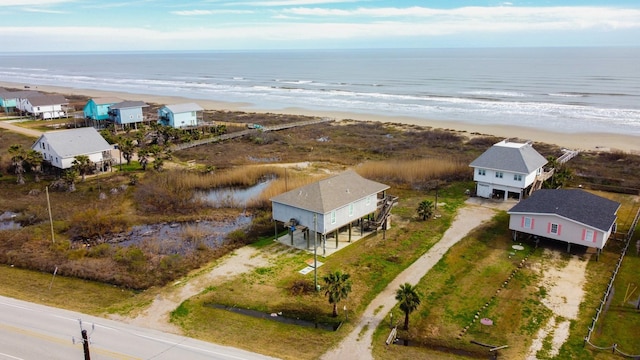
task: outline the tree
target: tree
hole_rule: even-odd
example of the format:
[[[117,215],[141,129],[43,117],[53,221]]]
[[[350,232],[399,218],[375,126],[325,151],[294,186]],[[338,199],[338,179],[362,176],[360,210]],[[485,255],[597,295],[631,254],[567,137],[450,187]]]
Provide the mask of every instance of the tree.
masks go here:
[[[63,178],[68,187],[68,191],[70,192],[74,192],[76,190],[75,186],[75,182],[78,175],[77,170],[74,168],[70,168],[65,171],[63,175]]]
[[[119,145],[119,149],[123,156],[127,162],[127,165],[130,165],[130,162],[134,153],[134,150],[135,146],[132,140],[127,138],[120,138]]]
[[[144,149],[140,149],[138,152],[138,161],[143,171],[145,171],[148,164],[149,159],[148,156],[148,151]]]
[[[346,299],[351,291],[351,283],[349,274],[344,274],[339,270],[332,273],[325,275],[323,279],[324,280],[326,289],[325,294],[328,298],[330,304],[333,304],[333,310],[332,317],[338,317],[337,309],[337,305],[341,300]]]
[[[26,153],[26,163],[29,165],[30,169],[34,174],[34,182],[39,182],[40,180],[39,175],[42,171],[42,164],[44,160],[41,153],[37,151],[32,149]]]
[[[10,146],[8,151],[11,156],[11,160],[14,171],[17,177],[17,183],[21,185],[25,184],[24,177],[24,173],[25,171],[23,162],[26,158],[26,153],[24,149],[23,150],[22,145],[15,144]]]
[[[404,326],[404,330],[408,330],[409,326],[409,316],[413,311],[417,309],[421,302],[421,295],[414,286],[408,283],[404,283],[400,287],[396,292],[395,300],[399,301],[399,307],[405,314]]]
[[[418,215],[422,217],[423,220],[425,220],[433,215],[434,207],[434,205],[432,201],[428,200],[423,200],[419,205],[417,209]]]
[[[77,155],[72,163],[74,170],[81,175],[83,183],[85,180],[86,174],[90,172],[94,167],[93,163],[87,155]]]

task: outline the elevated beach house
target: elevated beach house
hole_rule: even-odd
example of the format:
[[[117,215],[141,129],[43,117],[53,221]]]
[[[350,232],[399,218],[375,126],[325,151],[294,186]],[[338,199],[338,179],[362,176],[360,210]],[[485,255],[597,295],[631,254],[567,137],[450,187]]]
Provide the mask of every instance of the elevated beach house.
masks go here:
[[[201,123],[202,113],[204,109],[197,104],[193,103],[184,103],[182,104],[166,105],[158,110],[158,123],[165,126],[170,126],[176,128],[196,127],[200,121]]]
[[[122,101],[122,102],[114,104],[109,107],[108,115],[110,120],[119,125],[127,125],[131,124],[140,123],[144,121],[143,108],[150,106],[142,101]]]
[[[620,207],[619,203],[593,194],[580,189],[542,189],[536,191],[528,198],[521,201],[507,212],[510,216],[509,227],[514,233],[514,241],[519,233],[523,233],[554,240],[566,242],[569,251],[571,243],[596,248],[600,252],[611,235],[616,229],[617,213]]]
[[[105,97],[101,98],[95,98],[89,99],[83,109],[84,118],[92,120],[101,121],[109,119],[109,107],[115,104],[122,102],[123,100],[118,98],[112,97]]]
[[[11,91],[4,89],[0,89],[0,106],[6,114],[11,113],[16,110],[18,103],[20,98],[25,98],[31,96],[39,96],[44,95],[37,91],[30,90],[18,91]]]
[[[543,166],[547,163],[546,159],[533,148],[531,142],[522,143],[512,142],[506,139],[495,144],[472,162],[469,166],[473,168],[476,185],[476,196],[486,198],[499,198],[503,199],[512,198],[521,200],[526,189],[533,185],[536,180],[540,181],[540,177],[543,173]]]
[[[37,93],[33,94],[23,94],[18,100],[16,108],[24,114],[28,114],[35,118],[44,119],[51,119],[65,117],[67,116],[68,100],[61,95],[49,95]]]
[[[273,219],[277,222],[283,223],[292,232],[298,229],[304,231],[307,239],[310,231],[314,232],[317,239],[324,243],[328,234],[335,232],[336,248],[338,247],[337,232],[344,227],[349,227],[349,233],[353,224],[359,224],[372,217],[380,223],[384,223],[392,205],[386,201],[385,192],[389,186],[362,177],[354,171],[350,170],[284,193],[271,198]],[[376,211],[378,216],[374,217]]]
[[[113,148],[99,133],[94,127],[86,127],[76,129],[47,132],[41,135],[31,148],[41,153],[44,160],[52,166],[59,169],[67,169],[72,167],[76,156],[81,155],[86,155],[96,166],[96,168],[101,168],[112,159],[111,152]]]

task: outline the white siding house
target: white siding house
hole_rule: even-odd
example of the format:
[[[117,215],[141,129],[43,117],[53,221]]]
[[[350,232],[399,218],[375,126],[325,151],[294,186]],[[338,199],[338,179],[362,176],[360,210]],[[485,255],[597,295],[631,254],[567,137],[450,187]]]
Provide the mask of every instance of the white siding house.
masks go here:
[[[372,214],[378,210],[378,200],[390,186],[363,178],[354,171],[349,170],[339,174],[296,189],[287,192],[271,198],[273,219],[288,225],[299,225],[317,233],[323,237],[328,233],[336,231],[342,227],[353,223],[367,216]]]
[[[54,167],[65,170],[72,167],[76,156],[80,155],[84,155],[88,156],[90,160],[98,166],[102,165],[106,161],[111,159],[111,151],[113,148],[98,132],[95,128],[89,127],[66,130],[46,132],[30,147],[43,155],[43,159]]]
[[[158,123],[166,126],[170,126],[176,128],[181,128],[197,126],[199,121],[200,115],[203,110],[203,108],[194,103],[183,103],[185,104],[166,105],[158,110]]]
[[[536,191],[528,198],[521,201],[507,212],[510,216],[509,229],[514,230],[514,236],[518,233],[523,233],[555,240],[567,242],[568,246],[575,244],[596,248],[600,250],[604,247],[611,234],[616,230],[617,212],[620,207],[619,203],[590,193],[580,189],[542,189]]]
[[[492,198],[497,197],[505,199],[510,198],[521,199],[524,190],[533,184],[542,173],[547,160],[534,149],[530,142],[524,143],[509,142],[507,139],[495,144],[473,161],[470,165],[474,170],[474,180],[477,184],[476,191],[477,196],[485,198]]]
[[[34,117],[42,119],[50,119],[64,117],[67,115],[66,113],[68,102],[62,95],[32,95],[25,97],[21,97],[18,101],[16,108],[22,112],[31,114]]]

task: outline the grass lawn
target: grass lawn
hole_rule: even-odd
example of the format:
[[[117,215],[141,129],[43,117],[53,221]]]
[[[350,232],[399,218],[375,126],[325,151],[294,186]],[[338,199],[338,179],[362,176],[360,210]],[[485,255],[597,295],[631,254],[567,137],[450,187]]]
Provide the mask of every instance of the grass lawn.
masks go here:
[[[502,213],[494,218],[493,222],[475,231],[452,248],[417,286],[424,296],[421,307],[412,314],[409,332],[399,331],[399,337],[411,339],[409,347],[383,345],[390,331],[388,322],[377,329],[374,340],[374,354],[376,358],[416,359],[421,357],[450,359],[488,356],[488,349],[472,344],[471,340],[498,346],[510,345],[499,353],[507,358],[522,358],[539,328],[554,314],[540,302],[546,296],[546,289],[538,285],[539,273],[535,268],[549,261],[540,249],[534,250],[530,244],[523,243],[526,249],[509,258],[512,243],[508,229],[508,214]],[[583,340],[619,255],[622,243],[618,241],[611,241],[597,262],[593,253],[587,267],[585,294],[577,320],[571,321],[570,336],[554,359],[606,359],[621,358],[610,351],[599,351],[583,347]],[[633,247],[629,252],[618,275],[616,295],[606,315],[600,318],[598,335],[592,336],[592,341],[603,346],[611,346],[614,342],[625,351],[638,355],[637,332],[629,329],[639,329],[640,313],[629,304],[621,305],[629,283],[638,282],[636,270],[640,264],[636,251]],[[633,219],[637,207],[627,196],[606,194],[622,204],[619,214],[621,231],[625,231],[625,219]],[[494,326],[482,326],[478,320],[485,317],[492,319]],[[543,360],[550,345],[546,340],[538,357]],[[402,319],[403,313],[397,308],[393,310],[395,319]],[[529,255],[522,268],[518,267],[520,260]],[[516,268],[518,270],[503,288],[504,283]],[[564,252],[561,245],[556,251]]]
[[[257,310],[267,313],[281,312],[286,316],[321,322],[340,322],[344,317],[342,310],[337,320],[331,317],[332,307],[322,291],[295,295],[291,293],[292,285],[298,281],[306,281],[313,284],[313,272],[303,276],[298,272],[312,255],[303,251],[287,248],[275,243],[269,245],[259,244],[264,249],[272,247],[281,253],[269,267],[262,267],[206,291],[184,303],[172,315],[172,321],[182,327],[189,335],[288,359],[316,359],[333,345],[337,344],[353,327],[348,321],[336,332],[258,319],[207,306],[213,304]],[[418,221],[416,211],[418,203],[431,195],[413,191],[391,191],[403,199],[393,211],[397,223],[403,223],[387,231],[385,237],[381,232],[353,244],[327,258],[320,259],[324,264],[318,270],[318,283],[322,286],[322,276],[335,270],[340,270],[351,275],[353,286],[348,299],[339,305],[340,310],[346,304],[350,319],[356,318],[362,313],[370,301],[400,272],[438,241],[450,223],[455,210],[464,200],[464,191],[468,184],[459,184],[454,187],[439,191],[439,200],[448,204],[439,208],[440,218],[427,221]]]
[[[149,304],[153,297],[148,293],[140,293],[106,284],[61,276],[53,276],[53,274],[21,269],[0,264],[0,279],[2,279],[2,287],[0,287],[0,295],[46,305],[85,313],[99,316],[109,313],[116,313],[125,314],[132,310]]]

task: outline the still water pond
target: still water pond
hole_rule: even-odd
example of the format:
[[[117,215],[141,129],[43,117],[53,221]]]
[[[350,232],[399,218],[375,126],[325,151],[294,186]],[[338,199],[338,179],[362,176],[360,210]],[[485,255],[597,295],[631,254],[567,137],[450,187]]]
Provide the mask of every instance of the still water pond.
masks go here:
[[[7,211],[0,214],[0,230],[14,230],[19,229],[22,227],[20,223],[16,222],[15,220],[19,214],[9,211]]]
[[[264,190],[268,187],[272,180],[267,180],[247,188],[222,188],[196,192],[196,197],[206,202],[212,206],[219,208],[222,207],[235,207],[244,208],[252,200],[257,199]]]

